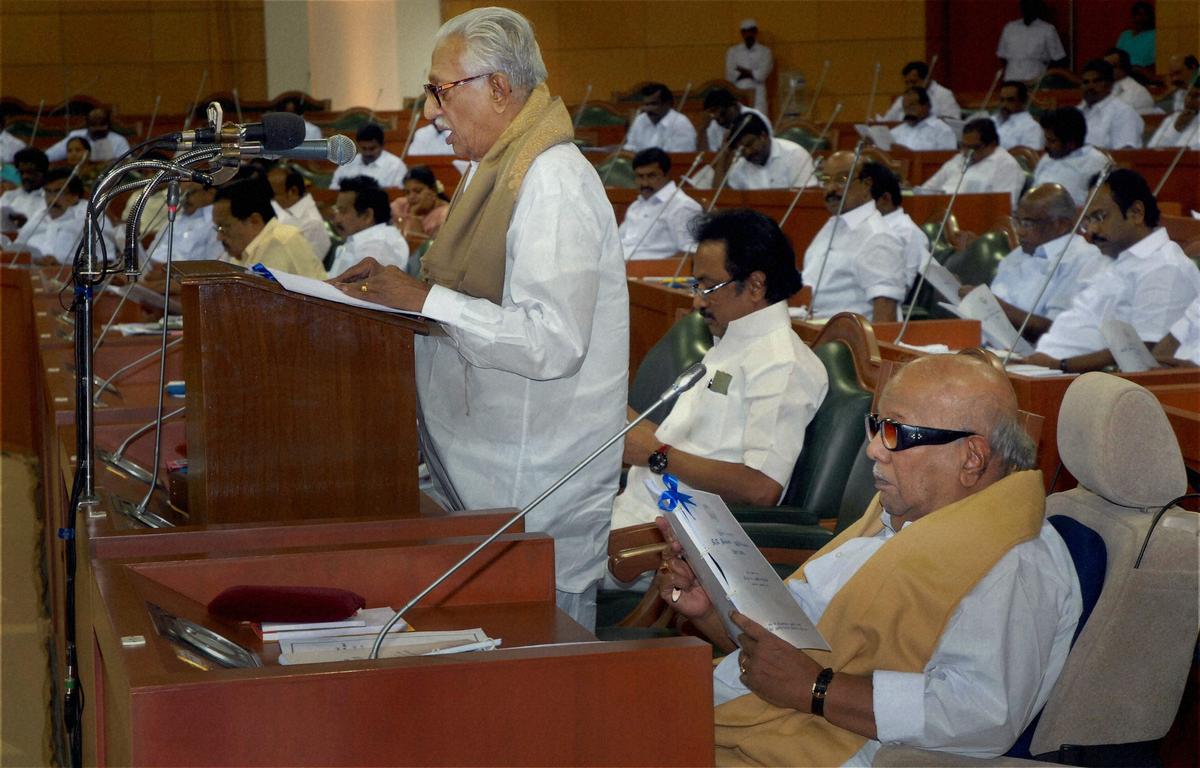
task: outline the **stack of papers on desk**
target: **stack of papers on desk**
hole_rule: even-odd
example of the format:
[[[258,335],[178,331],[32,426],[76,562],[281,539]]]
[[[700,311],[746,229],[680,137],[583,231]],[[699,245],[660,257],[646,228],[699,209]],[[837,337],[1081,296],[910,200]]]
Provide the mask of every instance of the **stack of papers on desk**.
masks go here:
[[[465,630],[410,632],[385,639],[380,649],[380,658],[429,655],[441,655],[476,651],[493,650],[501,645],[502,640],[489,638],[481,628]],[[300,640],[286,640],[280,642],[281,653],[279,659],[280,665],[292,665],[368,659],[375,637],[361,635],[352,637]]]
[[[390,607],[361,609],[345,620],[326,622],[264,622],[260,625],[253,626],[264,642],[364,635],[375,636],[391,619],[396,612]],[[410,631],[411,627],[405,621],[399,620],[390,632]]]

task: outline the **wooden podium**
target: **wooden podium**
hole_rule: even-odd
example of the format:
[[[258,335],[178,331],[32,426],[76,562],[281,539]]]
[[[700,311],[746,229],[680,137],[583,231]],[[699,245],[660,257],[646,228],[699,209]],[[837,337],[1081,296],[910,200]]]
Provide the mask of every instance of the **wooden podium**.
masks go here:
[[[178,264],[185,321],[184,378],[186,383],[189,508],[192,524],[338,517],[342,514],[401,514],[417,508],[417,452],[415,388],[413,384],[413,335],[427,332],[423,322],[289,293],[273,282],[222,262],[202,261]]]

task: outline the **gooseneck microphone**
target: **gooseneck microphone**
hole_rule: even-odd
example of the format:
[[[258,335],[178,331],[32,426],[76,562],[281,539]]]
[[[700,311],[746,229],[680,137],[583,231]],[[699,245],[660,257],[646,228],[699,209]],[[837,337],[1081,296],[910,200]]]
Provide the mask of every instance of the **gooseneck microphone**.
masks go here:
[[[345,135],[337,134],[325,139],[304,141],[293,148],[277,151],[264,150],[277,157],[294,159],[328,161],[338,165],[345,165],[353,160],[357,153],[357,148],[354,141]]]
[[[294,148],[305,140],[305,122],[299,114],[284,112],[263,113],[261,122],[242,125],[231,123],[178,132],[167,137],[165,141],[174,141],[177,149],[190,149],[200,145],[218,144],[244,146],[248,144],[260,144],[265,151],[275,152]]]
[[[584,459],[543,492],[475,548],[397,611],[376,637],[368,658],[377,660],[384,639],[400,619],[416,604],[450,577],[485,548],[599,456],[657,408],[691,388],[706,374],[706,368],[702,362],[697,362],[680,374],[675,381],[653,404]]]

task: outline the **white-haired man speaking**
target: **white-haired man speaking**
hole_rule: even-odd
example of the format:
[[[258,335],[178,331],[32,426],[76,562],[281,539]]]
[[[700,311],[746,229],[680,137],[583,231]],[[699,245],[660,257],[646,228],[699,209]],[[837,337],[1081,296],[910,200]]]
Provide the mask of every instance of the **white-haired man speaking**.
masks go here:
[[[416,379],[425,425],[455,490],[467,507],[524,506],[624,424],[628,366],[628,301],[622,253],[614,213],[595,170],[574,145],[571,118],[560,98],[551,98],[544,83],[547,73],[529,21],[509,9],[480,7],[447,21],[437,35],[426,89],[425,116],[449,132],[447,142],[471,163],[439,234],[422,261],[422,281],[368,259],[333,280],[348,295],[420,313],[441,323],[446,332],[418,340]],[[622,450],[616,445],[529,514],[528,529],[548,532],[555,537],[558,604],[586,627],[594,625],[596,586],[602,575],[609,513],[617,485]]]

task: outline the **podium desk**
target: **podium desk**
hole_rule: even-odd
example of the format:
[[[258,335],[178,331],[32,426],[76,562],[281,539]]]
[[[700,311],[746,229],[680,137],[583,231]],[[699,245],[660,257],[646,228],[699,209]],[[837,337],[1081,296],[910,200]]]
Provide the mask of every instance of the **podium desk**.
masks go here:
[[[275,644],[262,644],[249,630],[207,615],[204,605],[224,588],[236,584],[337,586],[360,593],[370,606],[399,606],[475,545],[477,537],[412,545],[348,546],[322,550],[276,550],[234,555],[97,561],[94,598],[97,680],[89,699],[96,703],[100,740],[97,764],[278,765],[711,765],[713,750],[710,647],[693,637],[617,643],[600,643],[554,606],[553,541],[542,534],[505,535],[407,617],[417,629],[480,628],[504,642],[500,650],[447,656],[351,661],[317,665],[279,666]],[[157,634],[148,613],[147,602],[216,630],[263,656],[262,669],[202,669],[180,659],[178,648]],[[139,646],[121,639],[139,636],[146,642]]]

